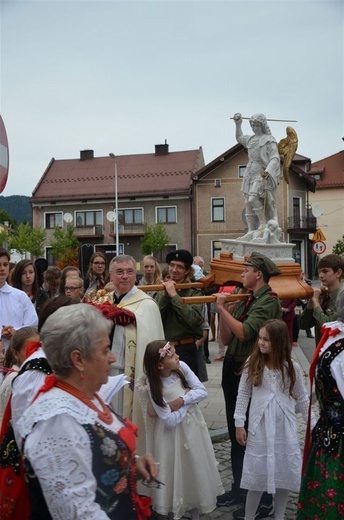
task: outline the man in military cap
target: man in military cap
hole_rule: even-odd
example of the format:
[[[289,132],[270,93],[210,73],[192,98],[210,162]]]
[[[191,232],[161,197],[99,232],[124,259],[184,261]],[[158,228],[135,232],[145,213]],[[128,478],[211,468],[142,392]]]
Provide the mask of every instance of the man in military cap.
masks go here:
[[[243,364],[252,351],[258,336],[259,330],[266,320],[274,318],[280,319],[282,315],[280,302],[277,295],[273,292],[268,284],[270,277],[282,274],[277,266],[267,256],[253,251],[251,255],[243,264],[245,269],[241,275],[243,286],[249,291],[250,295],[246,301],[240,301],[229,305],[225,303],[226,294],[221,293],[217,294],[217,303],[220,320],[220,331],[223,342],[228,346],[223,364],[222,385],[225,399],[228,430],[231,442],[231,456],[233,479],[232,489],[218,498],[217,505],[222,506],[227,506],[237,503],[244,503],[246,498],[246,490],[241,489],[240,486],[245,448],[236,441],[234,415],[240,377],[240,371]],[[272,512],[272,496],[264,493],[255,518],[263,518]],[[245,518],[245,509],[242,507],[233,513],[234,518]]]
[[[177,284],[190,282],[192,277],[192,269],[193,257],[187,250],[181,249],[168,253],[166,257],[166,262],[168,265],[170,280],[164,281],[165,291],[158,292],[155,299],[160,309],[164,330],[166,340],[173,342],[177,353],[182,361],[188,364],[195,374],[198,375],[197,352],[197,348],[201,346],[203,341],[203,332],[202,325],[203,321],[202,310],[202,304],[181,304],[180,297],[201,296],[202,294],[198,288],[191,288],[176,291],[175,285]]]

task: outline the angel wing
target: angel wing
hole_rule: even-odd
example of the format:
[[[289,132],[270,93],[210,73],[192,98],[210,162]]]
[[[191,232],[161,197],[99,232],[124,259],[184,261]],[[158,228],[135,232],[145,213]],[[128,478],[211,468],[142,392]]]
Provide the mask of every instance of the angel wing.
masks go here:
[[[284,156],[283,167],[283,176],[286,182],[289,184],[289,168],[297,149],[298,145],[298,137],[296,131],[292,127],[288,126],[286,129],[287,137],[280,140],[278,144],[278,148],[279,154]]]

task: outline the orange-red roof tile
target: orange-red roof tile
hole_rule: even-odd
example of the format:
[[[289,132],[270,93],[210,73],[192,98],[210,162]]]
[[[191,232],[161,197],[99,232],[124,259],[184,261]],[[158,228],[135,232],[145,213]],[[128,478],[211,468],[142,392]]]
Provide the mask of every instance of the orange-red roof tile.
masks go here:
[[[135,197],[139,196],[187,193],[189,189],[192,176],[196,171],[204,165],[203,151],[201,147],[196,150],[170,152],[166,155],[144,154],[116,156],[118,185],[118,197]],[[111,197],[115,194],[114,180],[115,174],[114,159],[110,157],[95,157],[87,160],[73,159],[58,160],[52,159],[33,192],[33,200],[90,199],[88,198],[98,199]]]
[[[317,179],[317,190],[321,189],[332,188],[344,188],[344,151],[340,151],[340,152],[313,163],[311,169],[310,174],[320,174],[320,179]]]

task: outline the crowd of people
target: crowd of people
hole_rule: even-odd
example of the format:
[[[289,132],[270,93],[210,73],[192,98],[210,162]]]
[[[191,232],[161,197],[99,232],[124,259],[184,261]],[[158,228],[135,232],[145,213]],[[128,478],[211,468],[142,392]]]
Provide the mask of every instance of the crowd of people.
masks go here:
[[[180,520],[187,512],[195,520],[217,508],[237,504],[233,518],[248,520],[274,515],[276,520],[283,520],[290,491],[300,491],[298,520],[321,517],[325,510],[329,520],[343,516],[344,493],[339,485],[344,479],[343,463],[344,365],[344,295],[342,283],[344,260],[337,255],[327,255],[318,262],[320,284],[308,301],[280,300],[270,287],[269,279],[281,274],[274,261],[255,251],[244,261],[241,285],[211,288],[214,306],[198,303],[203,291],[191,284],[206,276],[203,259],[181,249],[168,253],[164,270],[151,254],[142,258],[142,276],[138,277],[136,260],[127,254],[115,257],[109,262],[102,252],[93,253],[85,278],[77,267],[69,266],[60,271],[55,266],[39,265],[30,260],[21,260],[10,269],[10,254],[0,249],[1,382],[0,387],[0,518],[25,520],[72,519],[144,519],[150,517]],[[198,405],[206,396],[207,367],[210,361],[208,343],[218,335],[221,339],[222,383],[231,448],[232,488],[224,492],[207,426]],[[301,370],[291,355],[300,328],[310,333],[314,326],[317,346],[309,375],[319,402],[319,420],[311,412]],[[301,413],[308,426],[302,473],[302,452],[298,440],[296,413]],[[184,297],[196,297],[196,303],[182,303]],[[216,314],[218,331],[213,328],[212,314]],[[234,299],[237,293],[246,293],[246,299]],[[235,296],[227,303],[228,291]]]

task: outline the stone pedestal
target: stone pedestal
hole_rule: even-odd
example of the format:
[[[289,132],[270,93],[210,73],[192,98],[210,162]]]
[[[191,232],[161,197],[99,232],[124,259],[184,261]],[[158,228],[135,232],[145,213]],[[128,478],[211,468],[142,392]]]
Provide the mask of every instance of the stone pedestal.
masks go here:
[[[250,241],[244,241],[233,239],[221,239],[222,247],[222,251],[228,253],[232,253],[233,260],[239,260],[249,256],[253,251],[261,253],[270,258],[274,262],[279,264],[282,263],[295,263],[295,262],[292,256],[292,250],[295,244],[281,242],[276,244],[262,243],[257,243]]]
[[[278,267],[281,271],[281,275],[271,277],[269,284],[273,290],[277,293],[280,299],[287,298],[298,298],[307,299],[312,297],[313,293],[313,289],[305,282],[301,281],[301,269],[300,264],[296,263],[292,257],[292,252],[293,244],[282,243],[274,244],[263,244],[227,239],[229,240],[222,240],[222,245],[223,249],[218,258],[213,259],[210,263],[210,273],[204,278],[201,281],[206,288],[212,285],[242,285],[242,280],[241,275],[244,269],[243,263],[250,255],[253,251],[261,253],[270,258]]]

